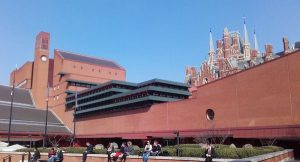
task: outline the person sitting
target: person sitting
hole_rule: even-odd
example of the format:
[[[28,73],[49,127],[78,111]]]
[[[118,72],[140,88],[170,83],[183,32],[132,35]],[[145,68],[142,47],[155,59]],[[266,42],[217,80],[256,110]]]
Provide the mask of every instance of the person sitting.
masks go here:
[[[153,156],[158,156],[161,152],[161,146],[158,142],[158,141],[155,140],[153,144],[152,149],[150,155]]]
[[[31,158],[31,161],[29,162],[37,162],[38,159],[40,159],[40,153],[37,147],[34,148],[34,153]]]
[[[151,151],[152,151],[152,144],[151,146],[150,141],[147,141],[147,142],[144,148],[143,157],[143,162],[147,162],[148,159]]]
[[[56,155],[55,155],[48,159],[48,162],[56,162],[57,161],[62,162],[63,160],[63,151],[59,148],[61,147],[57,147]]]
[[[56,152],[53,147],[52,147],[48,153],[48,157],[50,160],[51,157],[56,155]]]
[[[88,154],[92,154],[93,152],[93,145],[90,144],[90,142],[86,142],[86,147],[87,145],[86,151],[83,152],[82,161],[82,162],[86,162],[87,156]]]
[[[134,155],[135,151],[131,141],[128,141],[127,144],[127,150],[126,154],[129,155]]]

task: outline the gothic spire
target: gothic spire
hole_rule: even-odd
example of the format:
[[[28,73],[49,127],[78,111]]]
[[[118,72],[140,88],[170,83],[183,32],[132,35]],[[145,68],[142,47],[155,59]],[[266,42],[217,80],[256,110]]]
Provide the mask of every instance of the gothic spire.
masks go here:
[[[210,30],[210,34],[209,47],[209,53],[213,53],[214,52],[214,48],[212,35],[211,28]]]
[[[246,26],[246,17],[243,17],[244,21],[244,45],[250,45],[248,37],[248,34]]]
[[[247,18],[243,17],[244,21],[244,47],[243,49],[244,53],[244,57],[246,60],[250,60],[250,45],[248,37],[248,34],[246,26],[246,21],[245,19]]]
[[[256,33],[254,29],[254,49],[258,52],[256,53],[260,53],[257,40],[256,35]]]
[[[214,62],[214,52],[215,54],[214,48],[212,35],[211,28],[210,30],[209,37],[210,35],[209,42],[209,54],[208,52],[209,56],[209,60],[208,63],[210,67],[212,67]]]

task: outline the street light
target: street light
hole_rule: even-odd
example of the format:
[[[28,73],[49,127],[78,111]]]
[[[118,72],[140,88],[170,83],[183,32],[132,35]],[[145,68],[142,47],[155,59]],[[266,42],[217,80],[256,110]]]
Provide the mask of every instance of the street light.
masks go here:
[[[74,146],[76,135],[76,119],[75,119],[77,107],[78,107],[78,98],[77,100],[78,96],[77,87],[76,87],[75,102],[74,112],[73,119],[73,135],[72,144],[74,148]]]
[[[15,74],[17,70],[17,66],[16,69],[13,74],[13,83],[11,93],[11,98],[10,113],[9,122],[8,137],[8,146],[10,146],[10,142],[11,130],[12,113],[13,108],[14,96],[15,82]]]
[[[175,131],[173,132],[176,136],[177,144],[176,152],[177,150],[177,156],[180,156],[179,143],[180,143],[179,138],[179,131]]]
[[[49,101],[49,83],[48,83],[47,87],[47,91],[46,94],[47,92],[46,105],[46,114],[45,129],[43,141],[43,147],[45,147],[46,143],[47,135],[47,131],[48,119],[48,115]]]

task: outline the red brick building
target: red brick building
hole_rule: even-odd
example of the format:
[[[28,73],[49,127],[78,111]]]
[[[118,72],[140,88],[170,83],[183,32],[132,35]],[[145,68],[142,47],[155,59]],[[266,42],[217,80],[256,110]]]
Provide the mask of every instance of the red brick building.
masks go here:
[[[268,44],[265,45],[265,52],[260,52],[256,35],[256,33],[253,34],[254,39],[254,45],[252,49],[251,47],[247,30],[245,20],[244,23],[244,35],[243,39],[238,31],[229,31],[227,27],[224,27],[223,38],[216,41],[217,48],[215,51],[213,41],[212,33],[210,30],[209,37],[209,45],[208,60],[205,60],[200,66],[200,68],[187,66],[186,69],[186,73],[185,82],[190,85],[197,86],[208,83],[208,82],[225,77],[246,69],[263,63],[276,58],[283,55],[291,52],[295,50],[295,49],[289,47],[289,42],[287,38],[283,38],[284,51],[279,53],[273,53],[272,45]]]
[[[226,29],[222,46],[218,45],[224,49],[220,56],[225,62],[215,62],[213,57],[204,64],[202,69],[207,71],[208,82],[202,85],[201,79],[192,83],[199,82],[193,87],[189,98],[163,103],[157,103],[132,109],[102,113],[95,112],[93,115],[75,119],[76,123],[76,139],[120,138],[125,139],[170,138],[176,137],[174,132],[179,132],[181,137],[195,137],[207,132],[213,132],[217,135],[226,135],[235,139],[249,139],[276,138],[282,140],[288,140],[298,141],[300,134],[300,63],[300,51],[297,44],[292,51],[286,52],[271,58],[271,46],[266,46],[270,54],[264,54],[263,58],[270,56],[270,59],[266,59],[259,63],[242,70],[238,69],[231,73],[221,70],[221,64],[228,68],[230,58],[240,58],[239,53],[227,52],[229,47],[234,50],[237,38],[233,37],[233,44],[226,45],[227,33]],[[124,81],[126,77],[125,69],[113,61],[89,57],[59,50],[54,50],[54,59],[49,59],[49,34],[42,32],[37,37],[36,49],[34,62],[28,62],[16,71],[16,84],[31,91],[37,108],[45,109],[47,86],[49,82],[50,90],[49,107],[56,116],[62,120],[66,127],[73,131],[74,121],[73,116],[74,110],[66,108],[66,95],[74,96],[74,91],[80,91],[85,89],[84,94],[94,91],[97,86],[101,87],[102,83],[112,80]],[[247,63],[251,63],[252,54],[245,52],[243,56]],[[94,97],[92,101],[85,101],[79,104],[87,105],[91,102],[97,102],[103,98]],[[211,70],[214,66],[219,68],[218,78]],[[100,107],[90,107],[86,109],[94,110]],[[196,71],[192,71],[192,75],[199,75]],[[288,50],[285,39],[284,49]],[[125,100],[136,99],[136,96]],[[200,78],[206,73],[201,72]],[[248,47],[243,50],[248,50],[253,54]]]

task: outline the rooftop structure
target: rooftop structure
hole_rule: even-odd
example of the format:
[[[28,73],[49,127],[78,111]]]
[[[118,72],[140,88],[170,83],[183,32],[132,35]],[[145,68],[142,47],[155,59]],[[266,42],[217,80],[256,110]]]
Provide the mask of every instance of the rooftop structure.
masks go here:
[[[123,110],[134,109],[148,107],[156,103],[160,103],[172,101],[176,101],[182,99],[187,99],[190,94],[188,90],[189,87],[186,84],[157,79],[153,79],[139,84],[121,81],[112,81],[102,84],[91,89],[85,90],[76,94],[69,95],[66,99],[66,104],[65,102],[67,108],[76,108],[75,113],[75,117],[83,117],[89,115],[97,115],[98,112],[111,112]]]

